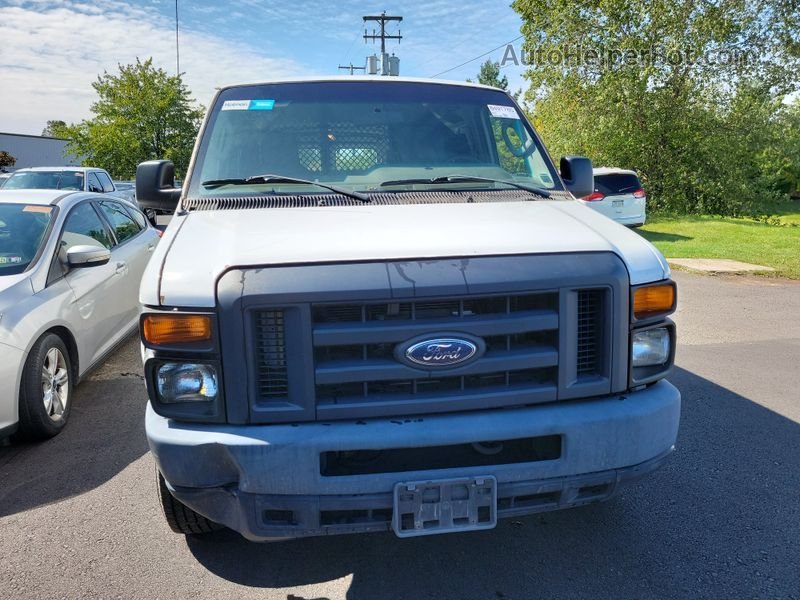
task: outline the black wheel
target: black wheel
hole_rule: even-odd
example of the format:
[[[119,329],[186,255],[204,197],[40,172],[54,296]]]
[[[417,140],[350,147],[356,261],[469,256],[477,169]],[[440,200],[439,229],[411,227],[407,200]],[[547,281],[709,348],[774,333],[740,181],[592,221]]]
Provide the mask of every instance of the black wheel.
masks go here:
[[[161,473],[156,469],[158,489],[158,495],[164,516],[170,528],[176,533],[187,535],[211,533],[223,529],[223,527],[191,509],[172,496]]]
[[[73,374],[69,354],[64,341],[52,332],[42,336],[33,346],[24,367],[20,388],[19,409],[19,429],[17,437],[24,440],[45,439],[55,436],[65,427],[71,408],[73,381]]]

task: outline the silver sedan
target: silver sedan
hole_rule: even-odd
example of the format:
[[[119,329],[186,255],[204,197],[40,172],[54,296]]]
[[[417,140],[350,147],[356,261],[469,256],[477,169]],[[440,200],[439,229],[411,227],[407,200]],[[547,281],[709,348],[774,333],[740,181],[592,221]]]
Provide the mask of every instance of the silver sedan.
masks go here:
[[[138,325],[138,283],[160,235],[137,209],[112,197],[89,193],[52,190],[0,190],[0,381],[5,382],[0,391],[0,438],[15,432],[25,439],[44,439],[60,433],[70,414],[73,389],[82,377]]]

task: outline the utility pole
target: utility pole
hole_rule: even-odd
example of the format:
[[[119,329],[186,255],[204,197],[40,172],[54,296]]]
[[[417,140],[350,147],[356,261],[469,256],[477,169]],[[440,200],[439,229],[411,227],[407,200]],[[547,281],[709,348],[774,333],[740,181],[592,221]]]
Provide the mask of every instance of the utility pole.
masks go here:
[[[403,16],[388,16],[384,10],[381,15],[371,15],[363,16],[364,23],[371,21],[377,22],[380,26],[380,33],[376,33],[375,28],[370,35],[365,28],[364,41],[371,40],[374,42],[380,38],[381,44],[381,75],[387,76],[391,74],[388,56],[386,52],[386,40],[398,40],[398,44],[402,37],[398,28],[398,33],[394,35],[390,35],[386,33],[386,24],[393,21],[400,22],[403,20]]]
[[[176,48],[176,64],[177,76],[180,77],[180,70],[179,47],[179,29],[178,0],[175,0],[175,26]]]
[[[362,70],[362,71],[366,70],[366,66],[354,66],[351,62],[349,66],[345,66],[339,65],[338,69],[343,70],[349,70],[351,76],[354,75],[354,71],[358,70]]]

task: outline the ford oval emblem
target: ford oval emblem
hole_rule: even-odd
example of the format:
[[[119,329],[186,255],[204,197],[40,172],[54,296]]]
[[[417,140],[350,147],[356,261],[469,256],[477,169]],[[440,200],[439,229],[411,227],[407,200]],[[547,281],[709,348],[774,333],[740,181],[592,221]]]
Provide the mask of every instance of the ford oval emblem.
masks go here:
[[[482,353],[485,347],[481,339],[468,339],[460,336],[415,339],[400,345],[397,349],[397,356],[413,366],[420,366],[428,368],[447,368],[457,366],[476,358]]]

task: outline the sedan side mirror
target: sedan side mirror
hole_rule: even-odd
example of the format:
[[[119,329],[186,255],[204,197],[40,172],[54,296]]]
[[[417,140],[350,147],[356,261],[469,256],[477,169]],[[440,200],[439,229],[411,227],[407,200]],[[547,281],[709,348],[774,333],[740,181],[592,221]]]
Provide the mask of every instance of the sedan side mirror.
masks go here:
[[[560,173],[566,187],[577,199],[588,195],[594,193],[594,181],[592,164],[591,160],[585,157],[575,156],[566,156],[561,158],[560,163]]]
[[[168,212],[174,211],[180,198],[181,188],[175,188],[174,166],[171,161],[161,160],[145,161],[138,165],[136,175],[136,198],[140,207],[144,209],[151,209]]]
[[[109,250],[103,247],[91,245],[78,245],[70,248],[67,252],[67,262],[70,268],[81,268],[101,266],[106,264],[110,261],[111,254]]]

